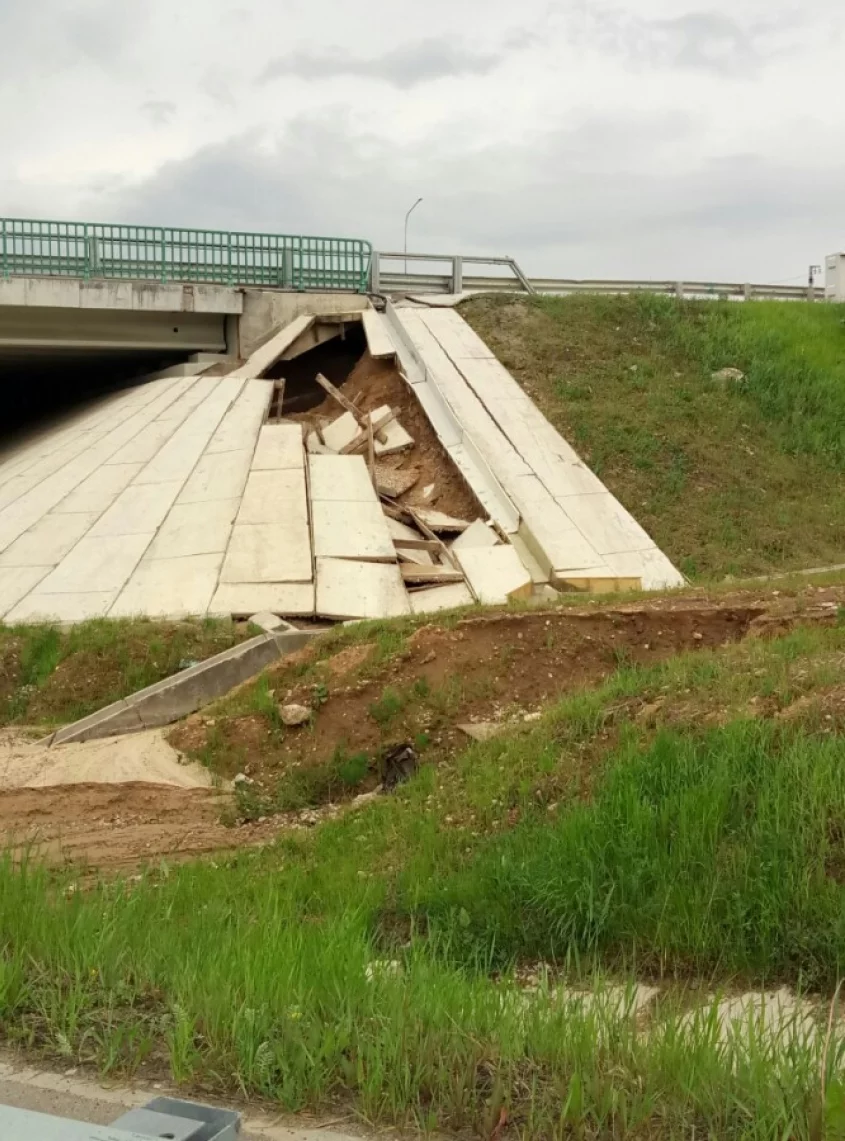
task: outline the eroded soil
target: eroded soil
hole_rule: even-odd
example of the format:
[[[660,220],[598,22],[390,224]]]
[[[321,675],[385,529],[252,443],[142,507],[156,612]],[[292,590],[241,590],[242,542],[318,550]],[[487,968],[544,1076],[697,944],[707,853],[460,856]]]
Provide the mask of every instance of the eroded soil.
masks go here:
[[[778,635],[799,624],[839,623],[845,587],[811,588],[786,596],[776,592],[739,593],[722,599],[677,597],[624,605],[598,605],[542,611],[491,613],[421,626],[386,653],[377,641],[348,645],[325,658],[319,640],[271,672],[263,684],[263,704],[254,701],[254,684],[173,728],[169,742],[185,756],[207,762],[225,778],[247,773],[256,793],[269,795],[290,774],[323,769],[339,757],[372,759],[368,775],[348,789],[335,789],[328,798],[337,804],[373,789],[379,782],[377,758],[384,746],[408,740],[418,743],[425,763],[438,764],[469,744],[459,725],[474,720],[528,720],[550,700],[595,686],[625,664],[653,664],[679,654]],[[294,813],[265,818],[263,811],[247,824],[240,819],[233,793],[130,783],[115,785],[91,784],[0,792],[0,827],[14,847],[31,844],[52,862],[70,861],[111,871],[268,843],[286,828],[314,823]],[[308,704],[314,711],[310,726],[286,729],[276,715],[278,703]],[[818,717],[841,719],[842,691],[838,685],[822,697]],[[634,714],[658,721],[696,712],[654,705]],[[784,714],[803,717],[802,707]]]

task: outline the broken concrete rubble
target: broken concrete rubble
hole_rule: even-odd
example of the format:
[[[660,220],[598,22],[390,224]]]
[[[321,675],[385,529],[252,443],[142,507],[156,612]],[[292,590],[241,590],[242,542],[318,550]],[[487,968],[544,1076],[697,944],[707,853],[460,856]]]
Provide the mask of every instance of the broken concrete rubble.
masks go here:
[[[455,554],[474,594],[483,604],[501,604],[516,598],[530,598],[533,592],[533,585],[530,574],[523,565],[513,547],[508,545],[486,548],[472,547]]]
[[[498,536],[489,525],[480,520],[476,520],[452,542],[451,549],[454,553],[473,548],[487,548],[499,545],[500,541]]]

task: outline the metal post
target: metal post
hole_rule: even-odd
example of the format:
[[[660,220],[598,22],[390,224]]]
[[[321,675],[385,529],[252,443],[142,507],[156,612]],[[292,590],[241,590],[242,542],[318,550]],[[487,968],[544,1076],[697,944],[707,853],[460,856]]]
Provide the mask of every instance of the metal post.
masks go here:
[[[96,276],[99,274],[100,262],[100,255],[99,240],[96,234],[92,234],[88,241],[89,276]]]
[[[815,278],[816,274],[820,274],[822,267],[819,265],[810,265],[809,269],[808,290],[807,297],[809,301],[813,301],[815,298]]]
[[[405,217],[404,238],[404,249],[405,257],[404,272],[406,276],[408,272],[407,254],[408,252],[408,227],[410,216],[423,200],[420,196],[408,211]]]
[[[453,259],[452,286],[452,293],[457,296],[463,292],[463,257],[457,254]]]
[[[685,294],[684,286],[684,282],[676,282],[675,287],[675,294],[678,299],[683,299]]]
[[[294,271],[293,250],[289,247],[284,247],[282,254],[282,281],[283,287],[289,289],[293,287]]]
[[[371,256],[370,281],[370,292],[377,294],[381,293],[380,268],[380,256],[378,251],[373,250]]]
[[[743,297],[746,301],[750,300],[752,295],[750,283],[744,283],[743,288]]]

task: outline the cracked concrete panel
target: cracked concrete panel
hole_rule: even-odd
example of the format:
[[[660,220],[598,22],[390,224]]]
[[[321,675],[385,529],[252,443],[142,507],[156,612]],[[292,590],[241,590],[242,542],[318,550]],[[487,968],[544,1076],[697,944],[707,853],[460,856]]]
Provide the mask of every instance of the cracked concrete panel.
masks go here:
[[[143,467],[142,462],[124,464],[106,465],[100,468],[85,480],[72,492],[58,503],[51,514],[63,514],[95,512],[99,515],[110,507],[123,490],[128,486]]]
[[[68,554],[98,518],[97,512],[65,515],[47,515],[8,547],[0,556],[0,567],[37,567],[47,565],[55,566]]]
[[[178,505],[171,509],[150,548],[148,557],[152,559],[170,559],[225,552],[240,504],[239,498],[216,502]]]
[[[4,615],[26,596],[32,589],[50,573],[52,567],[47,566],[32,567],[0,568],[0,616]]]
[[[6,617],[6,623],[41,623],[45,622],[74,623],[105,616],[118,594],[117,590],[109,591],[93,591],[74,593],[42,593],[35,591],[24,598]]]
[[[234,527],[220,578],[221,584],[266,583],[310,583],[313,577],[311,547],[307,518],[291,518],[271,524],[255,525],[243,525],[239,523]]]
[[[222,552],[171,559],[146,559],[139,564],[109,612],[109,617],[130,617],[138,615],[173,618],[202,615],[206,612],[217,585],[218,575],[222,559]]]
[[[162,524],[175,500],[182,485],[180,481],[176,480],[165,483],[145,484],[134,484],[126,488],[92,528],[90,534],[92,538],[109,537],[116,538],[153,532]]]
[[[317,560],[317,614],[325,618],[342,619],[395,617],[410,613],[409,599],[397,564],[361,562],[329,558]]]
[[[154,537],[153,532],[144,534],[123,536],[118,543],[111,537],[85,536],[40,585],[39,594],[81,594],[93,592],[119,591],[126,583]]]

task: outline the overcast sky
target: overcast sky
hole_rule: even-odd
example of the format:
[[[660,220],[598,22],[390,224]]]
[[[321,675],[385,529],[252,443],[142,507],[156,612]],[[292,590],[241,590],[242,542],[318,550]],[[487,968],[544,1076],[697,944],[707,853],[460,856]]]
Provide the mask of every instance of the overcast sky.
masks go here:
[[[425,0],[233,0],[0,0],[0,214],[361,236],[383,249],[401,249],[404,212],[419,195],[425,198],[410,222],[413,250],[514,255],[530,273],[561,276],[656,277],[784,281],[805,278],[808,265],[845,246],[845,103],[842,0]]]

